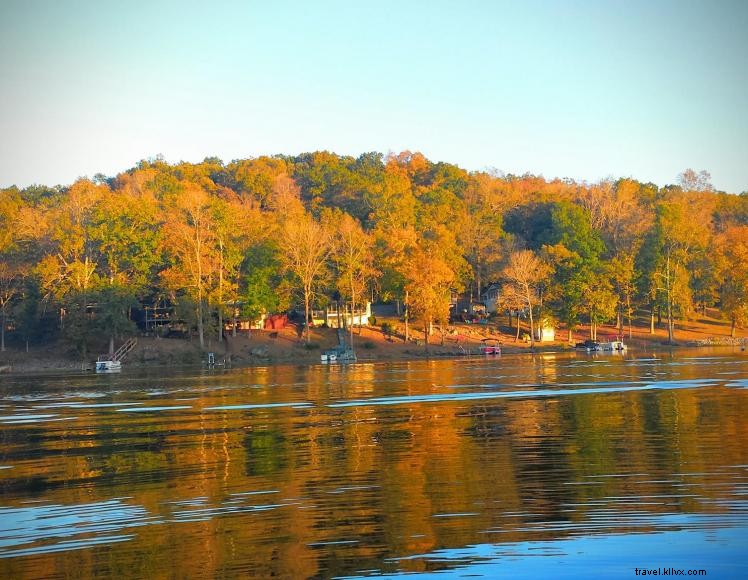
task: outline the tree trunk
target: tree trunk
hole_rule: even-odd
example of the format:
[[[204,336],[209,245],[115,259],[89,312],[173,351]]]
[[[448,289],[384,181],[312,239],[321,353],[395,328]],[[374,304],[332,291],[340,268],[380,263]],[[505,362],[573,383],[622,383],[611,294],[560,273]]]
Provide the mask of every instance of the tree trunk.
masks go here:
[[[196,308],[197,320],[198,334],[201,351],[205,348],[204,340],[204,336],[203,313],[203,307],[202,300],[201,297],[198,301],[197,310]]]
[[[223,241],[219,242],[220,251],[219,274],[218,303],[218,339],[219,343],[223,341],[223,282],[224,260],[224,250]]]
[[[627,314],[628,322],[629,338],[631,341],[632,335],[632,311],[630,301],[630,299],[627,295]]]
[[[572,343],[573,339],[573,335],[572,328],[569,326],[567,330],[568,330],[568,336],[567,341],[568,343]]]
[[[670,263],[670,256],[668,255],[666,266],[666,280],[667,302],[666,309],[668,333],[668,343],[673,345],[673,290]]]
[[[656,306],[652,305],[650,313],[650,334],[653,335],[655,334],[655,307]]]
[[[309,292],[305,289],[304,293],[305,311],[304,326],[303,328],[304,330],[305,341],[308,345],[309,341]]]
[[[672,305],[670,301],[668,301],[667,310],[667,316],[668,336],[668,340],[669,344],[673,344],[674,329],[674,325],[672,311]]]
[[[672,318],[672,314],[668,314],[668,340],[669,344],[673,344],[674,340],[674,322]]]
[[[517,323],[516,331],[515,342],[518,342],[520,334],[520,320],[519,313],[516,317]]]
[[[114,353],[114,341],[115,339],[113,333],[111,336],[110,334],[109,347],[109,355],[113,355]]]
[[[407,343],[409,339],[409,293],[407,289],[405,292],[404,316],[405,322],[405,342]]]
[[[354,333],[353,331],[354,327],[355,307],[355,292],[353,289],[353,284],[351,279],[351,318],[350,341],[350,348],[353,349],[353,337]]]
[[[667,290],[667,295],[666,314],[667,318],[668,340],[668,344],[673,344],[673,317],[672,298],[672,294],[670,277],[669,266],[669,261],[668,263]]]
[[[6,315],[5,310],[3,307],[2,312],[0,319],[0,352],[5,352],[5,337]]]
[[[526,290],[527,294],[528,308],[529,312],[530,330],[530,340],[531,348],[535,349],[534,348],[535,343],[534,334],[534,326],[532,306],[529,285]]]
[[[731,320],[731,331],[730,335],[733,339],[735,336],[736,326],[736,322],[735,317],[732,317]]]
[[[629,338],[631,341],[632,337],[632,321],[630,313],[629,312],[628,319],[628,330]]]
[[[429,345],[430,331],[431,321],[429,321],[424,324],[424,342],[425,352],[428,353],[429,351]]]
[[[198,294],[197,315],[197,321],[199,340],[201,350],[204,350],[204,336],[203,313],[203,286],[202,263],[201,249],[202,245],[202,240],[199,229],[196,232],[196,238],[195,253],[197,268],[197,278],[196,276]]]

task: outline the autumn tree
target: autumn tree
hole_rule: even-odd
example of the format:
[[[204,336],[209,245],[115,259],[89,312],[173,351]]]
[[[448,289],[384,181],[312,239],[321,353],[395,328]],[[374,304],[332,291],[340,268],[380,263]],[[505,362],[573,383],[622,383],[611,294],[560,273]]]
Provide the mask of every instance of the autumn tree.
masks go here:
[[[501,259],[499,242],[504,235],[502,228],[502,217],[497,200],[489,182],[479,177],[472,176],[465,190],[461,209],[455,218],[458,230],[457,241],[467,262],[471,266],[476,298],[480,298],[483,284],[497,277],[500,267]]]
[[[166,215],[163,230],[163,249],[170,259],[170,265],[160,273],[166,286],[177,292],[183,293],[193,302],[200,347],[205,348],[205,318],[211,281],[218,259],[216,245],[215,225],[213,217],[211,199],[205,190],[190,182],[182,184],[182,189],[173,196],[170,210]]]
[[[309,331],[310,309],[312,303],[328,274],[328,262],[332,249],[332,237],[328,229],[324,227],[309,214],[303,213],[286,220],[282,227],[279,243],[281,250],[281,257],[285,270],[294,277],[300,287],[303,298],[305,316],[304,320],[305,340],[309,344]]]
[[[373,266],[372,241],[371,236],[365,232],[358,221],[346,213],[338,212],[330,212],[325,217],[327,227],[334,231],[332,242],[333,248],[333,260],[336,264],[338,289],[341,295],[351,300],[351,311],[350,340],[353,345],[353,319],[358,301],[363,295],[366,290],[369,280],[377,273]]]
[[[7,258],[0,255],[0,352],[5,352],[5,334],[6,330],[8,313],[15,298],[20,294],[22,287],[22,279],[21,270],[18,265],[10,262]]]
[[[96,206],[110,194],[108,186],[81,179],[72,185],[66,192],[61,204],[50,209],[45,225],[46,229],[44,235],[48,249],[35,268],[35,273],[40,277],[47,300],[56,300],[60,306],[62,328],[71,343],[82,356],[86,356],[95,333],[91,300],[100,280],[99,266],[100,256],[93,231]]]
[[[641,237],[651,224],[651,218],[643,204],[643,187],[640,183],[630,179],[621,179],[615,182],[606,180],[586,188],[580,188],[578,195],[579,204],[587,210],[592,229],[598,232],[608,247],[614,254],[631,253],[635,250]]]
[[[259,233],[260,218],[258,209],[251,204],[243,202],[227,191],[222,197],[214,197],[211,201],[211,220],[213,224],[212,232],[214,239],[217,261],[214,265],[215,274],[212,279],[210,291],[218,316],[218,342],[223,340],[224,317],[229,309],[233,312],[239,293],[241,266],[245,256],[245,250],[253,240],[268,232]]]
[[[502,286],[498,301],[499,307],[507,311],[509,319],[509,328],[512,326],[513,313],[516,313],[516,328],[515,343],[519,340],[521,328],[521,317],[520,312],[527,307],[527,303],[526,296],[523,294],[520,286],[515,284],[507,283]]]
[[[633,255],[624,253],[619,255],[614,256],[609,265],[610,280],[617,300],[616,311],[616,328],[620,333],[623,328],[623,316],[625,313],[628,323],[629,338],[632,338],[632,319],[634,308],[634,298],[636,289],[635,284],[635,259]]]
[[[18,235],[16,231],[17,227],[17,217],[23,204],[17,189],[0,190],[0,352],[5,352],[5,336],[8,312],[13,301],[20,293],[22,285],[21,269],[16,255]]]
[[[598,325],[608,321],[614,316],[617,302],[617,298],[613,290],[608,269],[605,265],[599,265],[600,270],[587,278],[583,284],[581,293],[588,314],[590,325],[590,339],[597,340],[597,333]]]
[[[697,172],[692,169],[688,168],[678,175],[678,182],[684,191],[711,191],[714,189],[711,181],[711,177],[710,173],[704,170]]]
[[[460,287],[458,276],[454,269],[440,251],[438,244],[427,240],[423,240],[412,248],[402,266],[408,298],[409,314],[421,321],[425,338],[424,345],[427,352],[434,322],[442,325],[447,322],[449,315],[449,309],[452,290]]]
[[[748,225],[739,225],[730,227],[720,234],[715,241],[717,272],[719,284],[719,296],[721,308],[730,321],[731,331],[731,336],[735,337],[735,330],[737,326],[748,327]]]
[[[502,273],[502,277],[513,287],[510,291],[521,294],[524,298],[526,307],[529,314],[531,347],[534,346],[534,332],[533,309],[537,302],[537,289],[539,284],[546,279],[550,272],[548,266],[542,261],[531,250],[520,250],[512,253],[509,257],[508,262]]]
[[[124,188],[111,193],[94,207],[91,219],[91,238],[96,248],[101,288],[96,295],[97,309],[96,315],[99,328],[109,336],[109,353],[113,354],[115,338],[134,331],[134,326],[130,318],[130,310],[137,305],[137,298],[142,297],[151,284],[158,267],[162,265],[161,236],[161,225],[156,201],[150,192]]]

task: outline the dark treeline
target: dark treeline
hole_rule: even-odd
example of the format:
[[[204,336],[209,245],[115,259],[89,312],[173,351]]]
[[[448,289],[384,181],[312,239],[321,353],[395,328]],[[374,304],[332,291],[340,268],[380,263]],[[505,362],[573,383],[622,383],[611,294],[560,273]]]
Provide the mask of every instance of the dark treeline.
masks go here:
[[[427,331],[448,319],[451,294],[465,291],[477,297],[489,282],[502,283],[500,297],[503,308],[527,312],[531,323],[548,318],[570,330],[589,322],[593,336],[598,323],[615,321],[622,332],[637,312],[649,312],[653,332],[656,313],[663,317],[672,341],[673,320],[716,305],[733,327],[748,323],[748,194],[734,195],[713,191],[707,172],[684,171],[677,184],[663,187],[626,178],[591,184],[539,177],[474,173],[409,152],[388,156],[371,152],[356,158],[315,151],[294,157],[281,156],[223,162],[213,157],[196,164],[147,160],[113,178],[97,175],[65,187],[8,188],[0,191],[0,308],[3,350],[7,337],[26,345],[64,338],[84,355],[93,342],[135,332],[134,315],[146,305],[167,301],[202,344],[240,309],[242,317],[252,319],[302,303],[307,311],[334,298],[357,305],[373,295],[381,301],[402,300],[408,305],[408,318]]]

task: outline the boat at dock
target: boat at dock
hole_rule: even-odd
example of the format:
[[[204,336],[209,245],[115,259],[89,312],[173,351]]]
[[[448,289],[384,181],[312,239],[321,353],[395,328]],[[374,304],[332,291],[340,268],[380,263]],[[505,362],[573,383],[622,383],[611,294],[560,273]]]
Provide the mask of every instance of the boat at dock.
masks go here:
[[[599,342],[595,340],[588,339],[575,345],[575,349],[585,351],[589,353],[594,352],[612,352],[623,353],[627,351],[627,346],[622,340],[615,340],[604,342]]]
[[[343,345],[334,347],[326,351],[321,354],[321,362],[333,362],[354,361],[356,360],[356,356],[353,350],[349,347]]]
[[[122,366],[122,361],[127,355],[137,345],[137,339],[131,338],[126,341],[119,349],[112,354],[99,356],[95,364],[95,369],[97,373],[119,372]]]
[[[501,347],[499,341],[495,339],[487,338],[482,340],[482,343],[479,349],[480,354],[487,355],[501,355]]]
[[[117,361],[108,359],[98,360],[97,359],[95,368],[96,372],[116,372],[121,370],[121,361]]]
[[[582,342],[580,342],[575,345],[575,349],[584,351],[588,352],[596,352],[602,350],[599,342],[594,340],[589,339]]]
[[[622,341],[618,340],[612,341],[599,343],[600,351],[607,352],[624,352],[627,350],[627,346]]]
[[[343,329],[338,329],[338,345],[321,353],[321,362],[325,363],[338,362],[350,362],[358,360],[352,347],[346,344],[345,333]]]

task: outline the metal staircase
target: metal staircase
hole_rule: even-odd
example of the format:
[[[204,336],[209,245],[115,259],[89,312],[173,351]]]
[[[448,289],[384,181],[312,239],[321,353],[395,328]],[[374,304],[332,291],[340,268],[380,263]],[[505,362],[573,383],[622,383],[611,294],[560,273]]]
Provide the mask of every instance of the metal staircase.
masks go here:
[[[98,361],[109,361],[120,362],[126,357],[128,353],[134,349],[137,344],[137,338],[130,338],[116,351],[111,355],[102,355],[98,357]]]

